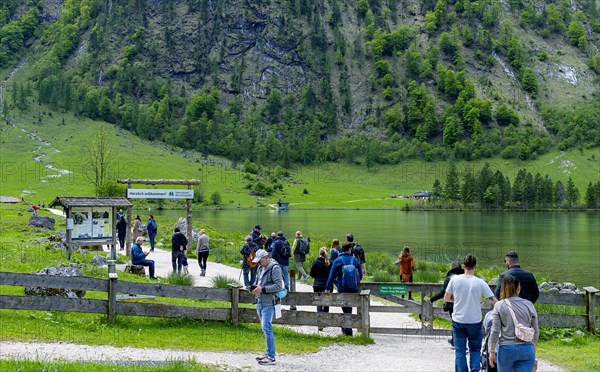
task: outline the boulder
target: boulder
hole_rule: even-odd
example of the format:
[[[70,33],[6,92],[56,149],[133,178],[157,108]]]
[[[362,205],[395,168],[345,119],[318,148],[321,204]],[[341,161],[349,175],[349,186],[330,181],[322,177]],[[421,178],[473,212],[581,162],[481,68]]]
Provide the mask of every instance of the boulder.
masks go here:
[[[66,234],[63,230],[63,232],[58,232],[54,234],[49,237],[48,238],[49,241],[57,242],[58,241],[66,241]]]
[[[45,228],[50,230],[54,230],[55,219],[51,217],[47,217],[43,216],[33,215],[30,219],[28,223],[28,226],[32,227],[41,228]]]
[[[107,263],[106,257],[98,255],[94,257],[93,257],[90,263],[93,266],[100,267],[106,265]]]
[[[176,223],[174,227],[175,228],[179,228],[182,233],[186,234],[187,230],[187,222],[186,218],[180,217]],[[199,230],[193,227],[192,228],[192,239],[194,243],[198,243],[197,242],[199,238]]]
[[[72,290],[68,288],[58,288],[36,287],[29,288],[25,287],[25,295],[48,296],[56,296],[68,298],[84,298],[86,291],[82,290]],[[65,267],[60,266],[56,267],[51,267],[43,269],[33,274],[40,275],[50,275],[68,277],[82,277],[83,273],[78,268],[72,267]]]

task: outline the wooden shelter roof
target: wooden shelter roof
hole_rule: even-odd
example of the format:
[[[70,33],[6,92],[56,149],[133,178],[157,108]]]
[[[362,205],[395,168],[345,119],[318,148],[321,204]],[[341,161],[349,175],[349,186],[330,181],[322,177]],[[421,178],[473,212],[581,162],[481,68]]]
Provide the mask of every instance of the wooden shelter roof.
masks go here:
[[[61,206],[65,208],[76,207],[128,207],[132,206],[131,201],[126,198],[118,197],[62,197],[58,196],[49,205],[49,207]]]

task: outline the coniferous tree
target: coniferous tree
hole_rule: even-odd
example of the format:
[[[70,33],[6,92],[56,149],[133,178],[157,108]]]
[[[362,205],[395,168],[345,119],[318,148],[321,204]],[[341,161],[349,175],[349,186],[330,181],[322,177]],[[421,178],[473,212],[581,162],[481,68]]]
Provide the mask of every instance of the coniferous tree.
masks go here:
[[[446,180],[444,191],[444,195],[447,200],[459,200],[460,196],[460,188],[459,175],[455,164],[451,162],[450,167],[447,175]]]
[[[566,195],[566,199],[567,205],[569,208],[577,205],[579,201],[579,195],[580,197],[579,191],[575,184],[572,180],[570,176],[567,182]]]

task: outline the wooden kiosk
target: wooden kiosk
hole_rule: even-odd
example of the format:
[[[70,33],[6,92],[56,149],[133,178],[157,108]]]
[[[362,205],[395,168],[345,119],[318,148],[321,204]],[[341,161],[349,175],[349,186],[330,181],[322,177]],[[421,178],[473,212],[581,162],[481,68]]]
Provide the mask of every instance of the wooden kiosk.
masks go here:
[[[62,197],[58,196],[49,205],[49,207],[61,206],[65,212],[66,218],[66,239],[67,243],[66,256],[70,260],[72,252],[71,249],[72,244],[79,246],[88,246],[109,245],[111,248],[111,260],[116,260],[116,250],[117,238],[115,232],[116,216],[117,208],[126,208],[130,216],[132,204],[127,198],[107,197]],[[127,220],[127,229],[130,230],[130,220]]]

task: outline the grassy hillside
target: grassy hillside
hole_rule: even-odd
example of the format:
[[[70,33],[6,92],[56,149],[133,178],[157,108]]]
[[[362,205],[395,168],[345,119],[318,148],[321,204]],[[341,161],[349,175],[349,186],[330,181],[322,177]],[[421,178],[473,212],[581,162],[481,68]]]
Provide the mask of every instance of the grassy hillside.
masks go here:
[[[256,208],[257,197],[250,196],[241,170],[232,168],[228,160],[211,157],[207,159],[196,153],[141,139],[128,132],[106,123],[51,111],[46,106],[32,105],[31,111],[13,114],[17,129],[3,122],[0,127],[2,174],[0,186],[2,195],[25,196],[30,202],[49,201],[59,195],[95,195],[82,149],[94,137],[101,125],[109,129],[116,155],[111,170],[112,178],[200,179],[206,199],[215,191],[221,194],[224,207]],[[405,195],[421,190],[431,190],[435,178],[444,182],[449,163],[443,161],[431,162],[412,160],[395,165],[376,165],[369,168],[344,162],[292,168],[282,190],[270,197],[260,198],[262,204],[274,203],[279,198],[291,202],[299,208],[402,208],[406,201],[390,198],[391,194]],[[496,158],[486,160],[494,171],[498,169],[512,180],[520,169],[525,168],[532,173],[548,174],[553,181],[572,178],[583,196],[587,183],[600,181],[600,148],[549,153],[534,161],[517,162]],[[70,173],[55,178],[56,173],[33,159],[43,154],[42,160]],[[457,163],[459,169],[469,167],[474,170],[480,169],[485,161]],[[48,144],[32,139],[23,129],[37,135]]]

